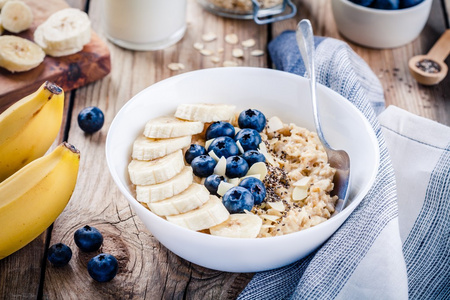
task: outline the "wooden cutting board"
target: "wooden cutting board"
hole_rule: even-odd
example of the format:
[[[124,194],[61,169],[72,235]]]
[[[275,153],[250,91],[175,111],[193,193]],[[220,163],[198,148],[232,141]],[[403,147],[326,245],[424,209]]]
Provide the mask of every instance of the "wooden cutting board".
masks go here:
[[[110,55],[109,50],[105,42],[94,32],[92,32],[91,41],[84,47],[82,51],[75,54],[58,58],[47,56],[43,62],[36,68],[26,72],[12,73],[0,67],[0,112],[4,110],[13,103],[36,90],[44,81],[52,81],[62,87],[66,92],[79,87],[83,86],[106,76],[111,71]],[[34,16],[34,21],[30,29],[17,35],[33,41],[33,34],[36,27],[48,18],[51,14],[69,6],[64,0],[47,0],[43,1],[31,0],[24,0],[32,9]],[[9,33],[5,31],[4,35]]]

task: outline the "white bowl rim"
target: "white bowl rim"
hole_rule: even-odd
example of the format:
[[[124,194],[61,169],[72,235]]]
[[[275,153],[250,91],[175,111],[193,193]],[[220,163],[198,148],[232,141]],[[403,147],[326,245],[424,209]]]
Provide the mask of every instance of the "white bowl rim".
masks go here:
[[[382,15],[397,15],[403,13],[407,13],[412,11],[419,10],[424,6],[425,6],[427,1],[433,2],[432,1],[434,0],[424,0],[421,2],[411,7],[406,8],[392,9],[391,10],[387,9],[381,9],[377,8],[367,7],[354,3],[349,0],[331,0],[334,1],[340,1],[346,4],[347,5],[365,12],[374,13],[378,13]]]
[[[380,163],[380,153],[379,144],[373,129],[366,117],[350,102],[338,93],[317,82],[317,88],[325,90],[335,95],[338,100],[344,103],[360,116],[367,127],[370,138],[376,146],[374,150],[375,154],[375,165],[369,181],[361,190],[359,198],[352,199],[352,202],[345,207],[342,211],[326,221],[312,227],[302,230],[284,235],[262,238],[235,238],[216,236],[195,231],[174,224],[163,219],[141,205],[133,196],[121,182],[116,172],[114,172],[113,163],[109,157],[110,133],[116,125],[118,115],[123,111],[136,99],[142,94],[160,84],[164,84],[170,81],[174,81],[181,80],[185,77],[193,76],[199,73],[218,72],[270,72],[279,76],[284,76],[296,80],[307,80],[306,78],[299,75],[283,71],[268,68],[250,67],[219,67],[196,70],[173,76],[154,83],[140,91],[124,104],[119,110],[110,125],[106,139],[105,146],[105,151],[108,168],[113,179],[122,194],[126,197],[127,201],[131,202],[143,208],[150,217],[156,220],[165,222],[166,226],[177,228],[184,234],[194,235],[199,238],[210,239],[228,240],[230,243],[244,245],[247,243],[255,243],[263,247],[267,243],[272,243],[274,240],[281,241],[285,239],[291,239],[303,235],[305,231],[311,234],[315,231],[319,231],[323,227],[327,226],[330,220],[343,223],[347,218],[360,203],[374,185]]]

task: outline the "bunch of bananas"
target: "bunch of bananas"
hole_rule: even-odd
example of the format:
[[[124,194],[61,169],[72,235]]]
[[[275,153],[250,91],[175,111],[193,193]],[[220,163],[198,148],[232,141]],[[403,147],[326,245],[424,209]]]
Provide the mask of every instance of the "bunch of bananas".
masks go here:
[[[38,90],[17,102],[0,115],[0,260],[13,253],[26,245],[48,228],[60,214],[67,204],[73,192],[77,180],[80,156],[79,150],[67,143],[62,143],[51,152],[44,156],[58,135],[62,121],[64,102],[64,92],[59,86],[46,81]]]

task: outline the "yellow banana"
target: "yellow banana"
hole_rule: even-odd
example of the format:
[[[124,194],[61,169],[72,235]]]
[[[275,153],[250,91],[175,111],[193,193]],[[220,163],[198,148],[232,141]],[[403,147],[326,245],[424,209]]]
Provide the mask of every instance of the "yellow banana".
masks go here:
[[[64,209],[70,199],[76,184],[79,166],[80,154],[76,148],[67,143],[62,143],[50,153],[33,161],[0,183],[0,260],[20,249],[33,240],[49,227]]]
[[[47,81],[35,92],[25,97],[14,104],[0,115],[0,182],[7,178],[27,164],[39,157],[43,156],[53,143],[59,132],[62,122],[64,103],[64,91],[58,86],[53,83]]]

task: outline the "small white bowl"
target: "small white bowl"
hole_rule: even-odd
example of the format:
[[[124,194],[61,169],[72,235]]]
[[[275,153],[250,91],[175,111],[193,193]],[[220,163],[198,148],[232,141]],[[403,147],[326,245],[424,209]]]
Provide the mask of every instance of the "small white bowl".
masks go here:
[[[381,49],[384,48],[395,48],[406,44],[414,40],[420,33],[424,27],[428,19],[433,0],[425,0],[417,5],[409,8],[393,10],[387,10],[371,8],[366,7],[353,3],[348,0],[332,0],[332,9],[337,27],[340,33],[351,41],[364,46]]]
[[[325,136],[332,146],[345,150],[350,154],[352,179],[348,206],[340,213],[328,220],[314,227],[298,232],[276,237],[253,239],[225,238],[192,231],[168,222],[142,206],[134,197],[133,188],[128,178],[127,167],[130,161],[133,141],[142,133],[146,122],[151,118],[174,113],[178,104],[199,102],[226,103],[237,105],[237,111],[250,108],[260,109],[268,117],[276,115],[286,122],[293,122],[314,131],[313,115],[309,95],[308,79],[288,73],[269,69],[238,67],[199,70],[172,77],[152,85],[136,95],[122,107],[111,124],[106,141],[106,156],[109,169],[115,182],[147,229],[167,248],[184,259],[205,267],[221,271],[236,272],[256,272],[284,266],[306,256],[318,247],[334,233],[361,201],[373,184],[379,164],[379,150],[376,137],[369,123],[359,110],[343,97],[324,86],[318,85],[318,96],[321,113],[321,121]]]

